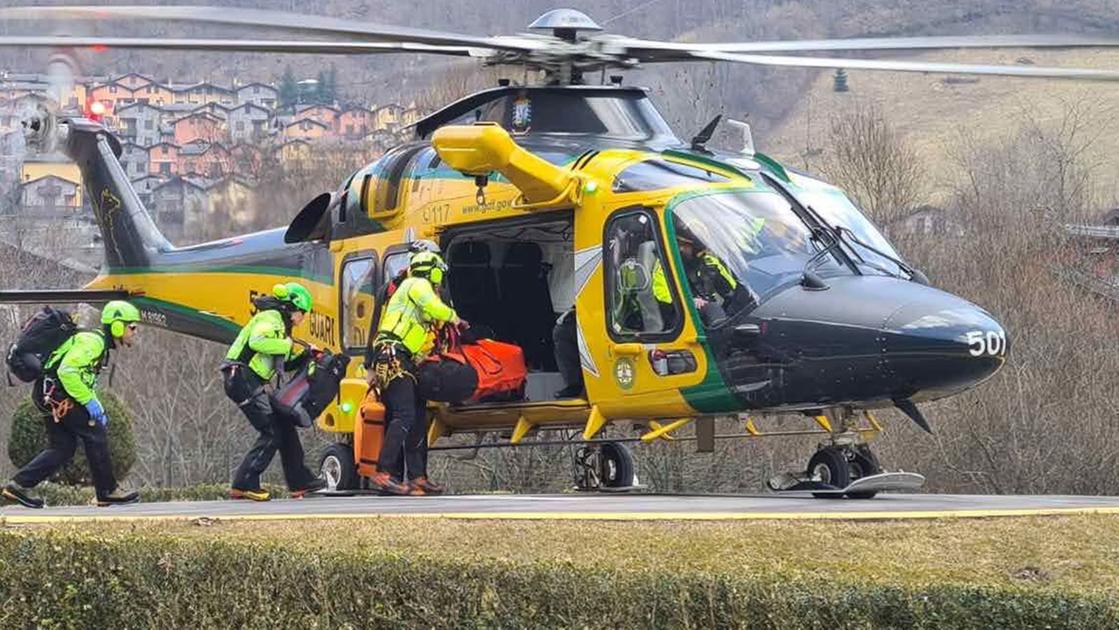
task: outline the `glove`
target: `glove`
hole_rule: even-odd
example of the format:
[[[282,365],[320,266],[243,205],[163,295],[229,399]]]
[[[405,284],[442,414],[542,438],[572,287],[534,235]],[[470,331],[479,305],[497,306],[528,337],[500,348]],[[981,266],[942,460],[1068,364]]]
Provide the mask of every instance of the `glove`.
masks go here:
[[[85,404],[85,407],[91,418],[103,427],[107,426],[108,418],[106,413],[102,405],[98,399],[94,398]]]

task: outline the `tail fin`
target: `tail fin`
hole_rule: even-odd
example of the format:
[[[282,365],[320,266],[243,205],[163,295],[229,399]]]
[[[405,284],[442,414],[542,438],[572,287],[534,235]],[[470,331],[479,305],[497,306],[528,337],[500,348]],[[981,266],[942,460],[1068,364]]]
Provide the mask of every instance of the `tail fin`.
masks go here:
[[[66,121],[65,152],[80,168],[84,187],[103,237],[106,264],[110,268],[151,266],[164,253],[174,248],[160,232],[138,197],[118,159],[122,151],[120,142],[100,124],[83,118],[74,118]]]

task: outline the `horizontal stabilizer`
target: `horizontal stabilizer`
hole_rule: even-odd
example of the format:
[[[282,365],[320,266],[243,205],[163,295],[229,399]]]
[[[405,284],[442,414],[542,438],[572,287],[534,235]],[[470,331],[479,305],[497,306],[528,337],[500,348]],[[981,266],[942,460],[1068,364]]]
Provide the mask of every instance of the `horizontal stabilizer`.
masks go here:
[[[0,304],[36,304],[59,303],[102,303],[118,299],[127,299],[136,295],[126,290],[119,289],[55,290],[47,289],[43,290],[0,290]]]

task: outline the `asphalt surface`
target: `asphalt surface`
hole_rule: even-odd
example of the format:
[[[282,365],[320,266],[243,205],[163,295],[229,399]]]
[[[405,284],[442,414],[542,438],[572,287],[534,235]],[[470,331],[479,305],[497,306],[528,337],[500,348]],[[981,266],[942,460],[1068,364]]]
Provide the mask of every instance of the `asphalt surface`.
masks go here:
[[[48,507],[39,511],[11,505],[0,508],[0,520],[8,524],[23,524],[99,520],[184,520],[207,518],[226,520],[273,520],[397,517],[437,517],[459,519],[609,520],[894,519],[948,518],[1097,513],[1119,513],[1119,497],[1069,496],[1009,496],[918,494],[883,494],[871,500],[824,500],[805,495],[667,495],[632,493],[625,494],[502,495],[465,495],[434,497],[316,496],[297,500],[281,499],[263,503],[227,501],[146,503],[102,508],[91,506]]]

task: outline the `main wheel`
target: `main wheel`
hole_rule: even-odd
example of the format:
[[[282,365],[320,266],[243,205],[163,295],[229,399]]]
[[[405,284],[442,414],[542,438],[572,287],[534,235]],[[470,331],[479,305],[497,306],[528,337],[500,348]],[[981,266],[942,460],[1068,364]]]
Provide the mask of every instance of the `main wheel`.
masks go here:
[[[882,469],[876,457],[867,445],[861,444],[851,448],[848,454],[849,458],[848,464],[850,472],[850,481],[852,481],[881,473]],[[846,497],[853,499],[869,499],[875,497],[878,491],[862,491],[860,492],[847,492]]]
[[[628,488],[634,484],[635,470],[633,455],[627,447],[620,443],[614,442],[606,442],[601,445],[600,456],[600,467],[599,476],[602,487],[611,488]]]
[[[320,475],[326,480],[328,489],[332,491],[342,491],[355,489],[357,485],[357,478],[352,446],[342,443],[334,443],[324,449],[320,458]]]
[[[850,482],[850,467],[845,453],[841,448],[830,446],[818,450],[810,460],[806,472],[809,479],[830,485],[838,489],[845,488]],[[829,499],[842,498],[843,494],[823,493],[813,493],[813,497]]]

